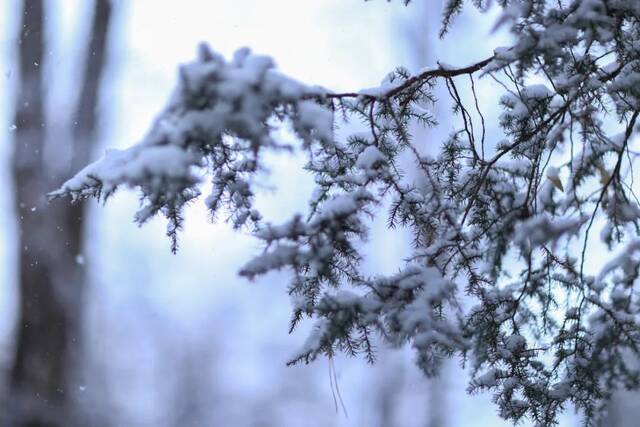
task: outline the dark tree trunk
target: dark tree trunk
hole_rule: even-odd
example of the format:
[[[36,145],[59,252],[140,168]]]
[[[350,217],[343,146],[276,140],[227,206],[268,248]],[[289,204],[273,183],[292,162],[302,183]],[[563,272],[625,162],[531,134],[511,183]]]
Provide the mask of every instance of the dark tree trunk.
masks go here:
[[[20,69],[17,92],[15,116],[15,147],[13,163],[16,209],[18,219],[19,309],[16,334],[16,354],[11,371],[9,396],[4,413],[6,420],[3,425],[33,427],[66,427],[74,424],[73,395],[74,366],[77,362],[77,350],[80,346],[84,274],[82,263],[77,262],[77,257],[81,252],[85,214],[85,204],[70,205],[62,201],[48,205],[45,194],[60,184],[61,176],[56,176],[43,157],[46,127],[42,68],[44,45],[44,13],[42,0],[24,0],[18,51]],[[74,168],[88,161],[95,137],[98,90],[105,59],[107,30],[111,14],[111,6],[108,0],[98,0],[96,4],[78,108],[73,121],[75,125],[72,157],[65,179]]]

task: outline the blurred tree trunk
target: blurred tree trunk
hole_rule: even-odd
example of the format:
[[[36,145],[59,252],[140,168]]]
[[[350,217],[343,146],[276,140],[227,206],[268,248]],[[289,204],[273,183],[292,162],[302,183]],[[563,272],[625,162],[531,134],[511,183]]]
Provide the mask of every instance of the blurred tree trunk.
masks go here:
[[[213,394],[211,369],[214,347],[211,340],[204,343],[183,340],[178,341],[181,345],[167,351],[167,355],[174,353],[172,362],[175,366],[173,372],[175,377],[171,389],[172,395],[167,416],[170,426],[181,427],[195,427],[211,425],[211,408],[215,405],[208,399]]]
[[[19,74],[15,111],[15,147],[13,162],[13,173],[19,233],[18,237],[19,309],[16,333],[16,351],[10,379],[10,395],[4,413],[7,420],[3,425],[33,427],[66,427],[74,424],[73,391],[72,383],[81,333],[81,317],[85,276],[82,264],[76,260],[81,251],[86,207],[81,203],[70,206],[66,200],[47,205],[46,195],[74,170],[88,161],[95,140],[96,112],[99,85],[105,60],[107,31],[111,15],[111,6],[108,0],[96,0],[78,107],[72,121],[75,125],[71,159],[68,169],[51,168],[44,157],[46,122],[44,110],[45,95],[42,68],[45,46],[44,9],[43,0],[23,0],[18,45]],[[64,171],[63,177],[52,171]]]
[[[407,41],[408,51],[413,67],[418,69],[435,64],[439,60],[440,52],[436,49],[443,44],[438,39],[438,34],[443,7],[441,0],[413,4],[416,11],[409,22],[404,22],[401,28]],[[428,399],[426,403],[425,420],[425,427],[443,427],[450,424],[446,411],[447,403],[447,377],[450,373],[446,359],[439,375],[432,378],[426,379],[428,391]],[[414,130],[416,140],[433,141],[443,141],[445,135],[439,135],[439,129],[431,129],[420,126]],[[426,106],[437,118],[438,122],[443,123],[451,121],[452,116],[449,110],[438,108],[439,104]],[[437,99],[448,99],[446,90],[439,81],[435,91]],[[421,146],[427,147],[423,154],[433,155],[439,144],[428,143]]]
[[[640,417],[640,392],[627,390],[622,389],[615,392],[607,406],[607,412],[605,416],[601,421],[599,427],[635,427],[639,424],[638,420]],[[627,355],[630,366],[640,369],[640,361],[632,353]]]
[[[383,365],[378,367],[381,372],[379,382],[376,386],[376,406],[378,409],[378,427],[394,427],[397,425],[398,411],[398,402],[406,396],[405,371],[405,359],[397,356],[401,356],[393,350],[386,350],[386,360]]]

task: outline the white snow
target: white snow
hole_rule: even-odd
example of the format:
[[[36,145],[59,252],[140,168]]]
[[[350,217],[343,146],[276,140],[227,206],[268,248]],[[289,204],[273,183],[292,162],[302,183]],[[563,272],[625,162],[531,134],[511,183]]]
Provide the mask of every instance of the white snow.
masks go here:
[[[378,165],[386,160],[386,158],[382,152],[375,146],[371,145],[366,148],[358,157],[356,163],[356,167],[366,170],[375,169],[376,165]]]

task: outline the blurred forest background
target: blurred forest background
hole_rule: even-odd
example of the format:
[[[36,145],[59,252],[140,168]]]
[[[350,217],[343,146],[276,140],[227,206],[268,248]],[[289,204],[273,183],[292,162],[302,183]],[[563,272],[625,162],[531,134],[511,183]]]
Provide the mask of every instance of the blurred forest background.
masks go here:
[[[505,35],[489,34],[492,20],[464,14],[447,40],[437,40],[440,11],[439,1],[417,2],[407,9],[395,3],[334,0],[311,2],[295,0],[227,0],[164,2],[152,0],[6,0],[0,3],[0,83],[4,95],[0,104],[0,304],[1,426],[59,427],[68,426],[370,426],[389,427],[502,426],[488,397],[465,395],[466,375],[456,361],[449,364],[440,378],[427,381],[414,366],[409,349],[380,349],[376,365],[342,357],[305,366],[288,367],[284,364],[305,339],[305,330],[287,335],[290,305],[285,292],[286,272],[251,284],[236,277],[238,268],[258,247],[247,233],[235,233],[223,224],[211,224],[202,205],[190,208],[178,255],[171,255],[161,219],[139,229],[130,221],[138,200],[124,191],[106,208],[91,202],[70,205],[63,199],[48,204],[45,194],[109,147],[127,147],[142,137],[169,95],[175,80],[177,65],[194,57],[197,42],[204,41],[228,55],[241,45],[274,56],[282,71],[303,81],[342,91],[374,86],[399,63],[414,71],[438,61],[462,65],[485,57],[495,46],[508,43]],[[300,171],[301,160],[288,155],[270,158],[273,171],[258,202],[274,221],[288,218],[309,195],[312,181]],[[392,272],[407,249],[408,237],[374,222],[375,233],[368,263],[383,272]],[[436,146],[449,127],[450,110],[435,112],[444,125],[435,132],[422,132],[426,145]],[[496,89],[489,84],[481,88],[480,96],[491,100]]]

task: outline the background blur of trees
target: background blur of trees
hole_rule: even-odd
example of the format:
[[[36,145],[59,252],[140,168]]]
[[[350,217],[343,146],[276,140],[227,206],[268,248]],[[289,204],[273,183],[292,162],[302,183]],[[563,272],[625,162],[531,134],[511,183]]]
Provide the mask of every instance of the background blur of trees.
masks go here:
[[[378,364],[365,367],[360,360],[335,359],[338,388],[349,416],[343,413],[326,361],[288,368],[283,364],[305,336],[304,330],[290,337],[285,334],[290,306],[283,292],[284,274],[251,284],[236,279],[235,272],[254,242],[233,234],[222,225],[210,225],[196,206],[184,235],[181,253],[171,257],[166,241],[159,240],[161,221],[139,231],[129,221],[136,198],[122,193],[104,214],[85,203],[70,205],[63,199],[49,204],[44,195],[108,146],[129,145],[144,132],[168,95],[178,62],[189,59],[197,41],[204,39],[228,52],[244,43],[271,55],[301,80],[346,88],[373,86],[399,62],[414,70],[439,60],[468,63],[458,41],[483,38],[488,28],[467,28],[461,18],[461,37],[443,45],[435,43],[439,18],[438,2],[426,2],[404,9],[393,5],[332,0],[319,6],[293,0],[280,2],[238,1],[184,2],[161,5],[152,1],[76,1],[10,0],[4,3],[3,52],[4,87],[7,97],[0,175],[6,194],[0,193],[0,208],[5,206],[0,223],[0,271],[11,285],[2,288],[4,306],[16,305],[1,321],[14,324],[3,348],[5,369],[0,426],[32,427],[93,426],[408,426],[507,425],[496,419],[486,397],[464,397],[465,376],[457,365],[449,366],[444,377],[429,383],[418,374],[408,351],[381,349]],[[265,194],[261,200],[276,215],[286,218],[285,206],[307,194],[304,177],[289,176],[280,195]],[[379,236],[381,245],[403,249],[404,236]],[[289,171],[295,159],[273,158],[273,169]],[[285,23],[302,36],[286,37]],[[449,111],[437,111],[440,120],[446,120]],[[437,135],[423,135],[425,139],[441,140]]]
[[[3,416],[8,424],[20,426],[66,426],[79,423],[74,402],[82,344],[82,312],[85,284],[85,274],[82,259],[86,213],[86,204],[47,204],[45,196],[47,191],[90,160],[95,141],[98,95],[105,61],[107,37],[111,14],[110,0],[95,1],[91,27],[84,48],[84,59],[77,65],[79,69],[78,93],[67,94],[77,99],[74,113],[56,110],[50,115],[45,111],[48,87],[43,71],[49,60],[46,27],[48,7],[56,7],[52,2],[45,6],[41,0],[24,0],[21,5],[20,24],[17,40],[17,61],[14,133],[13,180],[15,191],[15,209],[18,225],[18,284],[19,306],[15,342],[15,356],[10,370],[9,385]],[[61,122],[69,129],[71,137],[66,141],[54,133],[49,133],[51,121]]]

